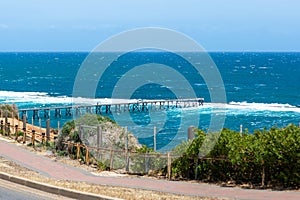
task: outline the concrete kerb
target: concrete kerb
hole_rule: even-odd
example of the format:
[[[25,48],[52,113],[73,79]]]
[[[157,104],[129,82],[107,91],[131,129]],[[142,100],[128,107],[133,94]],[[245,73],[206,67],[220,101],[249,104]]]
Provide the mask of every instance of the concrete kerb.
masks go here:
[[[114,198],[102,195],[98,195],[84,192],[80,192],[75,190],[68,189],[47,184],[38,182],[15,176],[2,172],[0,172],[0,178],[4,180],[13,182],[18,184],[36,189],[53,194],[59,195],[67,197],[76,199],[95,200],[122,200],[118,198]]]

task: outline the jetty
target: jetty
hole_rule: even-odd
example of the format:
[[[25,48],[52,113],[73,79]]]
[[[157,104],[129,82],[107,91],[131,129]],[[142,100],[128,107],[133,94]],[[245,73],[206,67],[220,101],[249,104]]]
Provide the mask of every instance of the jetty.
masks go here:
[[[43,107],[23,109],[19,109],[19,113],[23,120],[24,115],[28,118],[28,116],[34,119],[41,119],[59,118],[75,116],[80,116],[87,113],[94,114],[101,114],[99,115],[107,114],[127,112],[149,112],[165,110],[179,108],[185,108],[202,106],[204,103],[204,98],[193,98],[189,99],[180,99],[158,100],[144,100],[140,99],[134,100],[113,100],[109,103],[83,104],[79,104],[69,105],[57,107]]]

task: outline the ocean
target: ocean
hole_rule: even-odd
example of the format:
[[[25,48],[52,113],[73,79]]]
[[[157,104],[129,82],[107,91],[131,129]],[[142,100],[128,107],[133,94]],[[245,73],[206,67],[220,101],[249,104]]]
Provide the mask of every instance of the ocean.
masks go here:
[[[224,127],[239,131],[241,123],[251,134],[256,129],[286,126],[291,123],[299,125],[300,121],[300,52],[211,52],[209,54],[215,63],[221,75],[225,88],[227,102],[218,105],[218,109],[226,114]],[[80,66],[89,53],[83,52],[13,52],[9,53],[0,53],[0,103],[16,104],[20,109],[27,108],[70,105],[72,101],[73,86]],[[190,68],[185,68],[183,62],[166,52],[132,52],[112,63],[118,68],[106,72],[110,76],[103,82],[99,82],[95,96],[100,102],[106,98],[110,98],[110,92],[105,90],[106,86],[111,89],[126,71],[122,71],[124,66],[139,66],[148,59],[148,63],[156,62],[168,65],[178,65],[179,72],[189,79],[197,96],[205,98],[204,106],[182,110],[178,109],[146,113],[118,114],[118,123],[122,126],[127,127],[139,139],[141,143],[153,148],[153,126],[158,126],[157,149],[165,150],[173,147],[187,138],[187,129],[195,117],[199,117],[198,128],[207,130],[211,121],[212,114],[216,109],[212,103],[209,91],[203,79],[195,78],[194,73],[186,71]],[[176,98],[171,88],[149,83],[138,88],[130,97],[136,99],[169,99]],[[176,89],[184,91],[186,89],[180,81],[170,78],[163,81],[176,85]],[[56,129],[58,120],[62,124],[73,118],[71,117],[60,119],[51,119],[51,126]],[[132,74],[131,78],[134,82],[135,78]],[[45,126],[43,120],[41,126]]]

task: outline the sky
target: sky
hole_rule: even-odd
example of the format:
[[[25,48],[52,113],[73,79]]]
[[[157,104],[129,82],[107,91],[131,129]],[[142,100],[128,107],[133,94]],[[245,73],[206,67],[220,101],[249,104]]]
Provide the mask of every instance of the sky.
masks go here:
[[[0,51],[91,51],[101,42],[118,33],[135,28],[146,27],[158,27],[172,29],[187,35],[195,40],[208,51],[300,51],[300,0],[294,0],[176,0],[112,0],[106,1],[96,0],[0,0]]]

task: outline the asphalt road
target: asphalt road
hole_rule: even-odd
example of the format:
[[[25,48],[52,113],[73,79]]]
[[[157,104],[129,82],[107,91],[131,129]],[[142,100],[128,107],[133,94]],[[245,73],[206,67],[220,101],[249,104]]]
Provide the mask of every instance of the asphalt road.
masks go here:
[[[0,179],[0,200],[49,200],[57,200],[55,199],[64,200],[71,200],[70,198],[62,197],[64,196],[55,195],[41,191],[24,186],[10,182]]]

